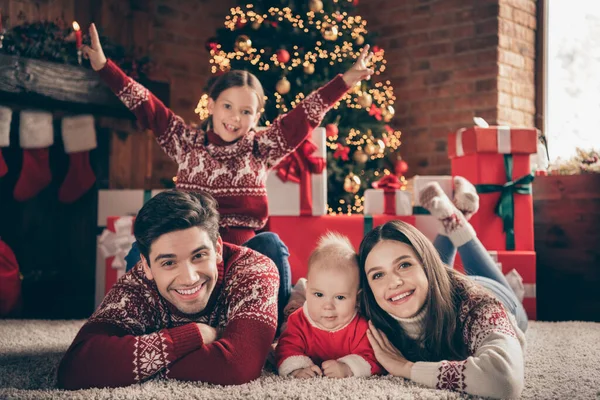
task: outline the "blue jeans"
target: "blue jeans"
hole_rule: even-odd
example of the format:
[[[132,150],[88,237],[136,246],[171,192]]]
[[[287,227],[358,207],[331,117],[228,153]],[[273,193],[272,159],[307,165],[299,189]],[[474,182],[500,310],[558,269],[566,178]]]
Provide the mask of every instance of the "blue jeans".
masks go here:
[[[279,326],[283,321],[283,310],[289,299],[291,291],[291,269],[288,261],[289,251],[287,247],[281,240],[278,235],[272,232],[263,232],[258,234],[242,245],[256,251],[270,258],[276,264],[280,277],[280,285],[278,297],[278,316]],[[126,269],[128,272],[140,259],[140,253],[136,243],[134,243],[130,251],[125,258],[127,264]]]
[[[505,277],[498,268],[496,264],[477,237],[457,248],[455,247],[447,236],[439,235],[435,238],[433,243],[439,254],[443,262],[450,266],[454,264],[454,260],[457,250],[461,257],[466,274],[473,280],[494,294],[498,300],[500,300],[509,312],[514,315],[520,329],[524,332],[527,330],[528,322],[527,315],[523,306],[516,296]]]

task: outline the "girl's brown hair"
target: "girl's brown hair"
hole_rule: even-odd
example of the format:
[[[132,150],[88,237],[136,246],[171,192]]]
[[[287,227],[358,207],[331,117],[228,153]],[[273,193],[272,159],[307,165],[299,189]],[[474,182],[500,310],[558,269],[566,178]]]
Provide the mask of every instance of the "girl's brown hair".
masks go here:
[[[391,221],[375,228],[365,236],[361,243],[359,251],[359,269],[361,285],[361,307],[363,314],[385,333],[393,345],[409,360],[414,362],[419,361],[459,360],[466,358],[468,350],[462,339],[462,333],[458,326],[459,305],[461,304],[461,297],[457,288],[459,280],[462,281],[457,272],[447,267],[441,260],[434,246],[422,233],[412,226],[400,221]],[[424,335],[418,342],[407,335],[397,320],[379,307],[371,289],[365,271],[365,264],[367,256],[376,245],[383,240],[397,241],[411,246],[420,262],[428,281],[429,290],[425,305],[427,312],[423,328]]]

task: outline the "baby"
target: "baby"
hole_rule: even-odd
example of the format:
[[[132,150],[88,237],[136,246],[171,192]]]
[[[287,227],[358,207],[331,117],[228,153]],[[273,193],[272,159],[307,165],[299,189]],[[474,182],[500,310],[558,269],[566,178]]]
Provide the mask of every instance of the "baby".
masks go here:
[[[341,378],[355,376],[368,376],[381,373],[382,369],[376,360],[371,346],[367,338],[368,322],[357,313],[357,298],[359,291],[359,273],[356,252],[347,237],[333,233],[329,233],[320,238],[317,248],[311,253],[308,263],[307,280],[300,280],[296,287],[306,284],[306,300],[303,306],[295,311],[289,316],[286,329],[282,334],[278,343],[275,354],[278,371],[281,376],[290,375],[297,378],[307,378],[324,375],[328,377]]]

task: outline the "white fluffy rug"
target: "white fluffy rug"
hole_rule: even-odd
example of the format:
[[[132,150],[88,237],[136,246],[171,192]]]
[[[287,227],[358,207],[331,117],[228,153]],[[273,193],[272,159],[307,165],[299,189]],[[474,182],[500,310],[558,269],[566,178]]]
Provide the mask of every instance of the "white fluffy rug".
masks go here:
[[[54,389],[57,364],[84,321],[56,321],[0,320],[0,398],[19,399],[169,399],[177,398],[196,399],[272,399],[280,398],[307,399],[456,399],[465,398],[455,393],[424,388],[399,378],[381,377],[364,378],[296,380],[281,378],[268,372],[256,381],[240,386],[226,387],[197,383],[189,383],[174,381],[150,381],[143,384],[117,389],[96,389],[71,392]],[[600,323],[576,322],[549,323],[531,321],[527,332],[528,348],[526,356],[526,384],[521,398],[528,399],[600,399]]]

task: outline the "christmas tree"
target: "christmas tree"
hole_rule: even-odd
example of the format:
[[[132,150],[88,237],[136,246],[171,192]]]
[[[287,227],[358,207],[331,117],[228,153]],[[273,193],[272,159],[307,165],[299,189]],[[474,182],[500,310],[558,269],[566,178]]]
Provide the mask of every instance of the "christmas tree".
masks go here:
[[[384,50],[374,45],[372,35],[368,33],[365,20],[355,13],[358,0],[265,0],[232,8],[223,28],[219,29],[216,36],[207,41],[206,46],[211,55],[212,73],[216,76],[231,69],[249,70],[260,79],[267,97],[263,117],[264,124],[268,125],[280,114],[287,112],[306,96],[352,66],[364,45],[370,44],[374,55],[372,68],[376,71],[374,79],[362,82],[347,93],[327,114],[323,122],[327,132],[328,206],[330,213],[362,213],[363,191],[385,174],[394,173],[400,177],[406,172],[407,165],[399,156],[400,132],[389,125],[394,115],[394,94],[389,82],[378,81],[385,68]],[[202,120],[208,116],[207,108],[208,96],[203,95],[196,110]]]

